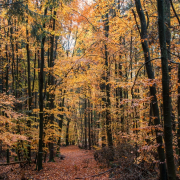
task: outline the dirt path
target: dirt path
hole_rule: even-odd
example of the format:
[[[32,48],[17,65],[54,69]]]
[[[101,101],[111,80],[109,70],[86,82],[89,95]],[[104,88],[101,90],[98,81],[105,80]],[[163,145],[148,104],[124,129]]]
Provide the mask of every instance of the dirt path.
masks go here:
[[[8,169],[10,168],[14,169],[8,173],[9,179],[12,180],[16,179],[17,180],[21,180],[22,176],[22,174],[29,180],[73,180],[77,178],[83,178],[88,177],[90,178],[86,178],[86,180],[105,180],[109,179],[107,173],[104,174],[97,177],[90,177],[91,176],[106,171],[106,169],[100,169],[93,157],[93,151],[79,149],[77,146],[70,146],[66,147],[62,147],[61,150],[61,154],[65,156],[65,160],[60,160],[60,158],[55,158],[55,162],[48,162],[43,164],[43,168],[40,172],[33,170],[35,168],[33,167],[30,168],[32,169],[24,170],[24,172],[19,168],[15,169],[15,167],[7,167]],[[18,166],[20,165],[15,165]]]

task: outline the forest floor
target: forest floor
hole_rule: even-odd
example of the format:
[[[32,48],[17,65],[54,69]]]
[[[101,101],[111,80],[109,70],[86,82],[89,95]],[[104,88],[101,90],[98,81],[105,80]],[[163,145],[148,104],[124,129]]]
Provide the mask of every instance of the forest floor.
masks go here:
[[[0,169],[1,174],[0,175],[0,179],[13,180],[72,180],[76,179],[97,180],[105,180],[109,179],[109,175],[108,171],[106,174],[106,168],[104,168],[100,165],[94,160],[93,151],[94,150],[88,150],[80,149],[76,146],[70,146],[66,147],[61,147],[61,155],[65,156],[64,160],[61,160],[61,159],[57,157],[55,158],[55,162],[49,162],[43,163],[43,169],[40,171],[35,170],[35,164],[34,164],[29,167],[21,168],[19,164],[6,166],[1,166]],[[93,176],[96,175],[98,176]]]

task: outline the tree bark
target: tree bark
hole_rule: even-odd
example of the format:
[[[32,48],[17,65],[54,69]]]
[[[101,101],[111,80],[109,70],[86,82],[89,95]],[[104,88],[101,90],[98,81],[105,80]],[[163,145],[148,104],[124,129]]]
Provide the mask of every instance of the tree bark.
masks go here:
[[[177,135],[178,141],[178,145],[179,155],[180,153],[180,96],[178,96],[178,126]],[[178,67],[178,83],[180,83],[180,64]],[[178,86],[178,94],[180,94],[180,86]],[[180,154],[179,157],[178,161],[179,159],[179,167],[180,165]]]
[[[8,46],[6,44],[6,57],[7,61],[6,70],[6,95],[9,95],[9,65],[10,61],[9,63],[8,52],[7,54],[8,50]],[[6,155],[7,163],[9,163],[10,162],[9,157],[9,148],[7,148]],[[7,125],[8,126],[6,122],[6,127],[7,128],[8,128]]]
[[[27,41],[26,45],[27,59],[28,76],[28,95],[29,99],[28,103],[29,101],[28,106],[28,112],[29,118],[31,117],[31,113],[32,107],[31,108],[32,100],[31,85],[31,80],[30,65],[30,57],[29,42],[29,33],[27,29],[26,30]],[[31,144],[29,141],[28,146],[28,160],[31,161]],[[31,125],[31,121],[30,118],[27,122],[27,125],[30,131]],[[31,137],[28,138],[31,139]],[[27,22],[28,24],[28,21]]]
[[[88,136],[89,146],[89,150],[91,150],[91,125],[90,112],[90,107],[91,109],[90,105],[90,101],[88,98]]]
[[[150,62],[150,56],[148,44],[147,38],[148,40],[147,33],[147,27],[145,17],[141,4],[140,0],[135,0],[136,5],[136,9],[138,13],[140,19],[141,25],[141,35],[140,33],[141,38],[141,42],[144,54],[145,61],[146,63],[146,67],[148,78],[153,80],[155,79],[153,69],[152,71],[152,66]],[[157,129],[156,130],[156,140],[159,145],[157,150],[160,162],[159,166],[160,170],[160,179],[162,180],[166,180],[167,178],[166,168],[165,161],[165,155],[164,153],[163,142],[161,133],[162,132]],[[152,107],[155,118],[154,123],[156,125],[160,125],[160,121],[158,104],[156,95],[156,91],[155,84],[154,85],[150,87],[150,95],[153,97],[152,102]]]
[[[69,129],[70,119],[67,118],[67,122],[66,131],[66,146],[70,145],[69,144]]]
[[[84,115],[84,124],[85,128],[84,133],[85,140],[85,144],[84,148],[87,149],[87,100],[85,96],[85,102]]]
[[[62,131],[62,125],[64,117],[63,113],[62,113],[64,110],[64,103],[65,97],[64,96],[66,92],[64,89],[64,95],[62,92],[63,99],[62,97],[62,102],[60,104],[61,110],[61,114],[59,115],[60,119],[59,121],[60,135]],[[58,141],[58,145],[60,149],[61,140],[61,136]]]
[[[50,40],[51,47],[50,48],[50,64],[49,62],[50,67],[49,82],[51,92],[49,92],[50,98],[49,97],[50,103],[49,108],[50,110],[54,109],[54,103],[55,95],[53,90],[52,92],[53,87],[55,83],[55,79],[54,77],[52,68],[54,67],[54,35],[51,35]],[[49,161],[55,162],[54,161],[54,143],[52,142],[53,140],[53,136],[51,139],[51,142],[49,144],[50,152]],[[54,122],[54,114],[51,112],[49,119],[50,119],[50,124],[53,124]],[[52,30],[55,31],[55,20],[53,17],[52,22]],[[56,16],[56,11],[54,11],[53,15]]]
[[[162,78],[163,98],[163,105],[164,125],[164,136],[166,155],[166,161],[167,165],[168,179],[173,180],[177,179],[176,178],[176,175],[175,168],[173,151],[172,142],[172,138],[171,111],[171,101],[170,94],[169,79],[168,60],[166,45],[166,33],[165,24],[164,5],[164,1],[162,0],[157,0],[158,14],[158,23],[159,37],[161,52],[161,58],[162,74]]]
[[[110,85],[109,81],[110,75],[110,68],[109,64],[108,53],[107,45],[106,42],[104,46],[105,50],[105,69],[107,73],[105,77],[105,81],[106,83],[105,87],[106,95],[106,128],[108,144],[108,147],[112,148],[113,146],[112,136],[111,125],[111,117],[110,108],[111,104],[110,99]],[[108,40],[109,32],[109,22],[108,13],[106,13],[105,18],[105,26],[104,28],[105,32],[105,36]]]
[[[39,142],[38,159],[38,170],[39,172],[42,168],[42,163],[43,151],[42,146],[43,148],[43,83],[44,85],[43,81],[44,81],[43,75],[44,69],[43,71],[44,67],[44,49],[45,39],[45,35],[43,32],[43,36],[41,46],[41,61],[40,65],[39,82],[39,107],[40,111],[39,114],[40,118],[39,125]],[[47,7],[44,12],[44,17],[47,13]],[[45,28],[45,22],[43,25],[43,28]]]

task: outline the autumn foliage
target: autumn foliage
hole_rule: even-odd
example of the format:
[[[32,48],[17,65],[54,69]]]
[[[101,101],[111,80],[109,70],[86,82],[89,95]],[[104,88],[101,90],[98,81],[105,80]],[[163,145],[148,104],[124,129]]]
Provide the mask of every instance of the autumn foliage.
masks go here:
[[[180,127],[180,100],[179,95],[180,91],[179,38],[179,1],[175,0],[164,1],[156,0],[144,1],[98,0],[94,1],[86,0],[46,0],[42,1],[36,0],[5,0],[0,3],[0,105],[0,143],[1,163],[19,161],[36,162],[36,168],[40,171],[44,166],[43,162],[48,160],[52,163],[62,156],[61,146],[75,145],[90,151],[92,157],[96,160],[88,164],[103,166],[106,176],[117,178],[124,178],[121,172],[125,173],[127,179],[155,179],[159,178],[173,180],[179,175]],[[75,164],[73,170],[77,172],[79,167]],[[88,173],[88,178],[96,172]]]

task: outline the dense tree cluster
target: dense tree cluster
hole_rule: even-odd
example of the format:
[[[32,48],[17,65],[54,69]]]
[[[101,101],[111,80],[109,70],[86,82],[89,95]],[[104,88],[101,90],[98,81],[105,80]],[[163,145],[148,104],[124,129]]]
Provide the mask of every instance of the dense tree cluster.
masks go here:
[[[179,14],[179,0],[126,1],[116,0],[99,0],[93,1],[79,0],[75,1],[71,0],[5,0],[0,3],[0,80],[0,117],[1,151],[6,151],[8,164],[11,156],[20,161],[26,159],[30,162],[36,153],[38,170],[42,169],[44,160],[49,153],[49,161],[54,161],[54,157],[60,153],[60,146],[74,144],[86,149],[108,147],[111,151],[113,160],[115,153],[114,148],[121,144],[126,144],[136,148],[136,158],[133,163],[138,164],[142,162],[155,163],[159,168],[161,179],[175,180],[180,162],[179,154],[180,148],[180,68],[179,29],[180,25]],[[155,159],[154,154],[158,154],[158,159]]]

